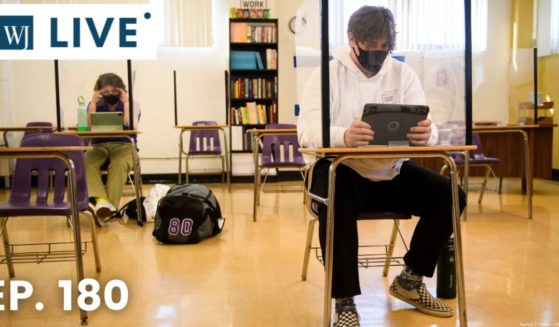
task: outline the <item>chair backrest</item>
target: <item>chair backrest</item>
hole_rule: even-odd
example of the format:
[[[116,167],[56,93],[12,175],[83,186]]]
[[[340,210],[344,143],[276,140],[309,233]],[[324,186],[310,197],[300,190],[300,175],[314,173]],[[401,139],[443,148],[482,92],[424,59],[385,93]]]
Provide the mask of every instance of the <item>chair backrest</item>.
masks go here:
[[[477,159],[484,158],[485,156],[481,141],[480,134],[478,133],[472,133],[472,144],[477,146],[476,150],[473,151],[473,157],[471,158]]]
[[[53,127],[52,123],[48,122],[30,122],[26,124],[26,127],[45,127],[35,130],[24,131],[24,137],[31,134],[42,133],[52,133],[53,131]]]
[[[270,166],[277,165],[278,167],[287,166],[297,167],[304,166],[305,162],[301,154],[298,150],[299,146],[297,135],[263,135],[262,164],[264,166]],[[292,124],[269,124],[264,128],[269,129],[287,129],[296,128],[296,125]]]
[[[15,171],[13,179],[13,187],[10,196],[10,203],[24,206],[32,204],[32,177],[36,176],[37,181],[36,196],[36,204],[47,204],[50,199],[54,205],[60,205],[64,203],[65,197],[66,174],[67,168],[62,160],[55,158],[50,159],[40,158],[35,159],[17,159],[15,167]],[[78,136],[74,135],[47,133],[38,133],[25,136],[21,143],[21,147],[73,146],[83,146],[82,139]],[[88,208],[88,196],[86,183],[85,164],[83,152],[74,151],[65,153],[72,160],[75,167],[77,190],[76,188],[79,211]],[[53,188],[50,187],[51,174],[53,177]]]
[[[192,130],[190,134],[189,154],[193,155],[198,154],[221,154],[221,148],[219,134],[218,129],[213,130]],[[218,124],[214,121],[196,121],[192,124],[196,126],[201,125],[209,126]]]

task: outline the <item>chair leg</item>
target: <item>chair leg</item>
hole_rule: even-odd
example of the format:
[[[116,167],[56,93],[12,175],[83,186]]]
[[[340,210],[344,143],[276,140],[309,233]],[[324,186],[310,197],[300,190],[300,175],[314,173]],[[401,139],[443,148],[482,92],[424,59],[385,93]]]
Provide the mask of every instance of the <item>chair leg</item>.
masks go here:
[[[303,185],[303,204],[306,204],[307,198],[305,190],[305,184],[304,186],[305,180],[305,170],[300,168],[299,171],[302,177]]]
[[[139,226],[143,226],[144,224],[142,212],[143,208],[142,201],[141,199],[143,195],[142,192],[142,180],[140,167],[139,162],[136,162],[134,168],[134,191],[136,199],[136,207],[137,223]]]
[[[91,237],[94,255],[96,270],[96,272],[101,272],[101,264],[100,260],[99,249],[97,239],[96,225],[93,217],[88,211],[80,213],[86,216],[89,222],[91,231]]]
[[[266,182],[267,178],[269,174],[269,168],[267,168],[266,175],[265,173],[264,179],[260,184],[259,182],[259,186],[257,194],[257,205],[260,205],[260,196]],[[260,176],[262,175],[258,174],[258,178],[260,179],[261,178]]]
[[[189,157],[187,154],[185,157],[185,183],[188,184],[189,184]]]
[[[483,197],[487,182],[489,176],[491,171],[491,167],[489,165],[485,165],[486,169],[485,173],[484,180],[481,187],[480,194],[478,201],[478,204],[481,204],[482,202]]]
[[[502,189],[503,177],[501,177],[503,176],[499,177],[499,184],[498,193],[501,194],[502,194]]]
[[[385,278],[388,274],[393,255],[395,244],[399,230],[399,225],[400,221],[398,219],[394,219],[393,222],[393,226],[390,240],[388,245],[386,258],[384,267],[383,271],[383,275]]]
[[[9,240],[7,228],[7,223],[8,219],[7,217],[4,217],[0,218],[0,226],[1,230],[0,235],[2,237],[4,250],[10,278],[12,278],[15,276],[15,272],[11,255],[10,245]]]
[[[309,219],[307,234],[307,238],[305,246],[304,258],[303,259],[303,265],[301,274],[301,278],[304,282],[307,278],[308,266],[311,248],[312,246],[312,240],[314,228],[314,226],[318,219],[314,217],[310,220]]]
[[[226,170],[225,169],[225,163],[223,155],[218,158],[221,160],[221,183],[224,183],[225,181]]]

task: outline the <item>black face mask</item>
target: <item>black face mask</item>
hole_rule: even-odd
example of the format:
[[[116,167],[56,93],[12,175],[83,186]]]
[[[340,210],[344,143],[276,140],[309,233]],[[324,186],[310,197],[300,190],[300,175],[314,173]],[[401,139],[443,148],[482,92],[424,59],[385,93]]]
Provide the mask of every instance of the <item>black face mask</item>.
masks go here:
[[[384,61],[388,54],[388,51],[377,50],[371,51],[367,51],[362,49],[358,46],[359,51],[359,55],[354,51],[357,57],[359,62],[364,69],[376,75],[380,70]]]
[[[120,96],[117,94],[110,94],[106,95],[103,95],[103,99],[105,103],[109,105],[113,105],[117,104],[120,100]]]

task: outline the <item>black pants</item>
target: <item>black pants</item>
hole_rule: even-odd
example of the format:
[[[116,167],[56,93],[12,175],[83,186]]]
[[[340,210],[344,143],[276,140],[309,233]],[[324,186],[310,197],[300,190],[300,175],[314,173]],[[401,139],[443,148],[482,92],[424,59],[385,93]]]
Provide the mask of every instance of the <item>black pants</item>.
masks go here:
[[[336,174],[334,238],[334,251],[332,297],[347,297],[361,294],[357,261],[358,247],[357,216],[359,212],[384,211],[394,211],[407,213],[420,217],[411,240],[410,248],[404,257],[404,262],[416,272],[429,277],[433,276],[439,254],[443,246],[452,234],[452,208],[450,179],[418,165],[410,161],[406,161],[401,168],[400,174],[391,180],[374,182],[364,178],[347,166],[339,165]],[[322,159],[314,167],[312,192],[325,198],[328,193],[328,169],[331,164],[329,160]],[[323,255],[325,247],[327,207],[322,204],[319,208],[319,237]],[[460,189],[459,194],[460,213],[466,205],[464,192]]]

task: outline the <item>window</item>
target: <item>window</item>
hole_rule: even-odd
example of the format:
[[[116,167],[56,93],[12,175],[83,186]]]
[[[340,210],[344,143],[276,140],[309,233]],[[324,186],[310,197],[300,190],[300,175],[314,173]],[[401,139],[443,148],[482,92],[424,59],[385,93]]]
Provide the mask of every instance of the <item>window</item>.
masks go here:
[[[538,53],[540,56],[544,56],[559,53],[559,0],[538,0],[538,24],[537,39]]]
[[[347,42],[347,25],[351,14],[363,5],[374,5],[389,8],[395,16],[397,33],[396,46],[397,51],[453,50],[463,50],[465,45],[464,0],[433,0],[427,1],[405,0],[330,0],[330,12],[341,12],[344,16],[332,17],[330,38],[333,47]],[[474,51],[485,51],[487,42],[487,25],[488,7],[487,0],[472,0],[472,38]]]
[[[212,0],[167,0],[163,1],[159,0],[150,0],[155,4],[159,5],[163,13],[164,21],[164,29],[161,44],[166,47],[194,47],[201,48],[212,47],[213,40],[212,39]]]

